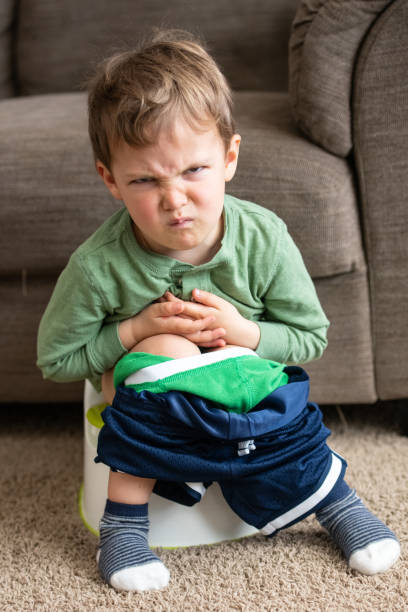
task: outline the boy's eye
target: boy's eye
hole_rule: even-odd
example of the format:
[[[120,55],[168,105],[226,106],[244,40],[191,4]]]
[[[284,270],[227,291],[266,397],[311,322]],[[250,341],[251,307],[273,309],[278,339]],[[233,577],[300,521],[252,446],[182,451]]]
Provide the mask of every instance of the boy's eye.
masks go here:
[[[204,167],[199,166],[201,167],[195,167],[191,168],[186,171],[186,174],[197,174],[204,169],[202,168]]]
[[[154,179],[149,177],[142,177],[140,178],[134,179],[130,181],[130,184],[134,184],[138,185],[143,184],[147,184],[153,182]]]

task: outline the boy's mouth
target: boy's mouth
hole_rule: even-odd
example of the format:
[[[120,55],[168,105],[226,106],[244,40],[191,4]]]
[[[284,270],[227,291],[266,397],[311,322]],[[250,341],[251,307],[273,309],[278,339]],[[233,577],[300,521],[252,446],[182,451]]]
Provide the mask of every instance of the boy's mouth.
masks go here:
[[[188,226],[193,223],[193,219],[189,217],[181,217],[176,219],[172,219],[169,223],[170,227],[180,228]]]

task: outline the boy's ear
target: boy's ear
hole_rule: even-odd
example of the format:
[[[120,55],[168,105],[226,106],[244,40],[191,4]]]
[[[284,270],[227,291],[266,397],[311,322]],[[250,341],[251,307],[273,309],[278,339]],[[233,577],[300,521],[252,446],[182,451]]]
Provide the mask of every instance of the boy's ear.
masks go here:
[[[103,163],[98,160],[96,162],[96,168],[98,173],[101,177],[106,186],[109,190],[115,199],[122,200],[119,190],[117,186],[113,175]]]
[[[225,163],[225,182],[231,181],[235,174],[237,166],[239,151],[241,140],[241,136],[238,134],[234,134],[231,139],[230,144],[228,150],[226,154]]]

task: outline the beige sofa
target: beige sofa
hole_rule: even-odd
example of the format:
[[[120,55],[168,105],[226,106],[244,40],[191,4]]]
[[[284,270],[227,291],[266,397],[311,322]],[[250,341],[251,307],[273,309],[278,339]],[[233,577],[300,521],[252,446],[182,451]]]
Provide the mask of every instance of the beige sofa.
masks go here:
[[[72,250],[117,208],[95,173],[86,127],[86,107],[82,84],[94,61],[143,35],[149,27],[161,25],[185,28],[201,33],[235,89],[237,125],[243,141],[238,172],[229,192],[272,209],[285,220],[303,255],[331,324],[328,348],[322,359],[306,366],[311,376],[312,398],[321,403],[364,403],[408,397],[408,237],[408,9],[406,0],[308,0],[298,3],[293,0],[209,0],[205,3],[194,0],[59,0],[3,0],[0,9],[0,218],[2,233],[0,244],[1,376],[2,402],[56,402],[81,400],[83,383],[57,384],[43,380],[35,365],[37,326],[56,280]]]

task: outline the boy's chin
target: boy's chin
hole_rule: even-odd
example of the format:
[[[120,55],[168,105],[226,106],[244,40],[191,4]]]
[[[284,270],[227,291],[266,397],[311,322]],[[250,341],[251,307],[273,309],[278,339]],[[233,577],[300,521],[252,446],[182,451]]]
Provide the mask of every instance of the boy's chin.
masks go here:
[[[193,265],[197,265],[205,263],[212,259],[212,258],[218,250],[219,246],[217,245],[208,245],[204,242],[195,242],[186,244],[187,243],[176,244],[170,247],[170,246],[162,250],[161,254]]]
[[[134,233],[139,244],[144,250],[196,265],[209,261],[219,249],[221,245],[222,233],[217,231],[218,235],[210,231],[209,235],[201,235],[201,233],[193,232],[187,230],[179,232],[179,235],[174,235],[170,230],[166,236],[160,236],[157,240],[149,238],[142,234],[134,224]]]

